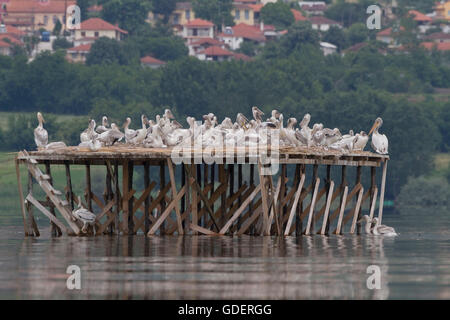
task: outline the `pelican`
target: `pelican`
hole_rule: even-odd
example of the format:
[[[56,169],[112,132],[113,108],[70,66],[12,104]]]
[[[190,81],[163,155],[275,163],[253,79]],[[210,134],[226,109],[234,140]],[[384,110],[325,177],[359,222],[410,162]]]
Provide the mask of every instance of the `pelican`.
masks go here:
[[[103,116],[102,119],[102,125],[96,126],[98,127],[94,130],[99,134],[100,134],[109,130],[108,126],[109,126],[108,122],[108,118],[105,116]]]
[[[83,142],[87,142],[93,139],[93,137],[98,135],[94,130],[96,125],[95,120],[91,119],[89,122],[89,125],[87,129],[83,131],[80,135],[80,141]]]
[[[358,133],[355,135],[356,139],[354,140],[354,144],[353,149],[357,151],[363,151],[367,143],[369,138],[366,132],[362,131],[359,133]]]
[[[279,118],[280,114],[281,114],[278,110],[274,109],[273,109],[271,113],[271,118],[267,119],[267,123],[268,122],[276,123]]]
[[[373,217],[372,222],[374,225],[372,228],[372,233],[375,235],[392,236],[396,236],[398,235],[395,230],[394,228],[384,225],[378,223],[378,218],[374,218]]]
[[[170,119],[175,119],[174,115],[173,114],[170,109],[165,109],[165,111],[163,115],[163,119],[168,122],[170,122]]]
[[[103,133],[98,136],[98,140],[105,146],[111,146],[118,141],[120,141],[123,139],[124,135],[119,129],[115,123],[111,123],[111,129]]]
[[[249,122],[247,118],[241,113],[238,113],[236,118],[236,122],[240,125],[239,126],[245,129],[247,129],[247,123]]]
[[[383,120],[379,117],[378,117],[375,122],[368,135],[370,136],[373,132],[371,146],[377,153],[382,154],[387,154],[388,152],[388,140],[385,134],[380,134],[378,130],[382,126],[383,122]]]
[[[368,234],[372,234],[372,226],[371,219],[368,215],[364,215],[358,222],[359,223],[365,222],[365,233]]]
[[[129,126],[131,123],[131,118],[129,117],[127,117],[125,122],[124,125],[125,139],[126,143],[130,143],[133,138],[136,137],[137,133],[137,131],[129,128]]]
[[[296,137],[301,143],[310,147],[312,139],[311,134],[312,134],[312,130],[308,127],[311,117],[309,113],[305,114],[305,115],[300,123],[300,130],[296,130],[296,134],[295,132]]]
[[[38,149],[44,147],[48,144],[48,132],[44,129],[43,124],[45,121],[41,113],[39,111],[37,114],[37,118],[39,123],[37,127],[34,130],[34,137],[36,145]]]
[[[79,147],[84,147],[89,148],[89,150],[94,152],[99,150],[101,148],[102,144],[100,140],[96,137],[93,138],[95,139],[89,141],[81,142],[79,145]]]
[[[93,226],[95,225],[96,215],[86,209],[82,206],[81,198],[79,195],[78,200],[78,208],[72,212],[73,217],[73,221],[79,220],[83,223],[82,232],[85,233],[87,232],[87,226],[89,225]]]
[[[330,147],[333,144],[337,142],[342,139],[342,136],[338,128],[330,129],[328,128],[324,128],[323,131],[325,135],[325,141],[324,143],[326,147]]]
[[[141,118],[142,128],[135,131],[136,133],[136,134],[133,138],[129,139],[129,142],[132,144],[142,144],[145,139],[147,135],[147,129],[146,125],[148,121],[147,117],[145,115],[141,115]]]
[[[47,150],[53,150],[57,149],[66,148],[67,146],[64,142],[60,141],[56,142],[52,142],[46,145],[45,148]]]

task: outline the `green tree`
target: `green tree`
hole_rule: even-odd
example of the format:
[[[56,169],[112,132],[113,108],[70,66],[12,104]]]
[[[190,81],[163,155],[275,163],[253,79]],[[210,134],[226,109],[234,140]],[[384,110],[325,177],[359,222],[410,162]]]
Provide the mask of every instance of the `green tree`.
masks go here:
[[[166,22],[167,22],[171,13],[175,10],[176,6],[177,0],[163,0],[165,1],[157,0],[153,0],[152,3],[153,9],[153,13],[163,15],[165,23]]]
[[[369,30],[365,24],[361,23],[354,23],[348,28],[347,33],[347,37],[350,45],[353,45],[357,43],[363,42],[367,40],[369,34]]]
[[[139,55],[136,49],[131,46],[125,46],[121,43],[113,39],[110,39],[105,37],[101,37],[93,44],[89,53],[87,56],[86,63],[87,65],[104,64],[112,64],[127,65],[137,61]]]
[[[147,17],[148,13],[151,8],[151,3],[147,0],[112,0],[103,4],[102,14],[102,18],[109,22],[114,24],[118,22],[119,27],[127,31],[132,34],[144,24]]]
[[[59,36],[61,32],[62,26],[61,22],[58,20],[60,19],[58,19],[55,24],[52,32],[53,35]]]
[[[224,25],[226,26],[230,26],[234,25],[234,20],[231,14],[233,0],[193,0],[193,9],[197,18],[199,18],[211,21],[220,28]]]
[[[338,49],[338,50],[342,50],[348,47],[348,42],[347,35],[341,28],[334,26],[333,26],[329,28],[329,30],[324,33],[322,37],[323,41],[331,43],[337,45]]]
[[[292,25],[295,21],[294,16],[290,9],[289,5],[282,2],[277,2],[275,3],[269,3],[264,6],[261,10],[261,17],[264,23],[274,25],[278,29],[285,29]]]
[[[52,46],[53,50],[63,49],[67,49],[72,47],[73,45],[73,43],[66,40],[67,39],[63,37],[59,38],[59,37],[53,41]]]

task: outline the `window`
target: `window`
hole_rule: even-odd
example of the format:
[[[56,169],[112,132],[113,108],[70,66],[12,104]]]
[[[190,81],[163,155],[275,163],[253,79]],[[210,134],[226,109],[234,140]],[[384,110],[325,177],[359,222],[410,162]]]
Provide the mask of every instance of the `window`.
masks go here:
[[[46,25],[48,24],[48,16],[44,16],[44,19],[43,24]]]
[[[95,37],[99,37],[99,32],[96,32],[94,33]]]
[[[81,32],[81,36],[84,37],[86,36],[86,32]]]
[[[235,19],[240,19],[240,10],[237,10],[236,8],[235,13]]]
[[[189,20],[190,20],[190,10],[186,10],[185,13],[186,19]]]
[[[249,20],[249,14],[250,16],[249,11],[250,10],[245,10],[245,19],[248,20]]]
[[[59,19],[58,18],[55,14],[53,17],[53,23],[56,24]]]

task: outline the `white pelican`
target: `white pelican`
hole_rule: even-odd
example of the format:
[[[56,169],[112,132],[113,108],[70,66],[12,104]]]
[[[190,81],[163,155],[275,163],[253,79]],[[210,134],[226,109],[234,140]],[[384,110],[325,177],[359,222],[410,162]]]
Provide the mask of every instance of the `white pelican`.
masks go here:
[[[365,222],[365,233],[368,234],[372,234],[372,223],[370,217],[368,215],[364,215],[358,222],[359,223]]]
[[[95,224],[96,215],[86,209],[82,206],[81,198],[79,195],[78,200],[78,208],[72,212],[73,218],[74,221],[79,220],[83,223],[82,232],[85,233],[87,232],[87,228],[85,228],[89,225],[94,226]]]
[[[99,134],[100,134],[109,130],[108,126],[109,126],[108,122],[108,118],[105,116],[103,116],[102,119],[102,125],[97,126],[96,130],[95,131]]]
[[[371,223],[375,225],[372,228],[372,232],[374,235],[393,236],[397,236],[398,234],[396,233],[394,228],[384,225],[379,224],[378,222],[378,218],[373,218]]]
[[[124,135],[119,129],[115,123],[111,123],[111,129],[99,135],[97,139],[105,146],[109,146],[114,145],[115,142],[120,141],[124,138]]]
[[[331,129],[327,128],[324,128],[323,131],[325,135],[325,139],[324,143],[326,147],[328,147],[342,139],[342,136],[338,128]]]
[[[165,111],[163,115],[163,119],[168,122],[170,122],[170,119],[175,119],[174,115],[173,114],[170,109],[165,109]]]
[[[377,153],[382,154],[387,154],[388,152],[388,140],[385,134],[380,134],[378,131],[381,126],[382,126],[383,122],[383,120],[379,117],[378,117],[375,122],[369,133],[369,137],[373,132],[371,146]]]
[[[311,146],[312,138],[312,130],[308,126],[311,119],[310,113],[306,113],[299,125],[301,129],[296,131],[296,138],[304,145],[305,145],[309,147]]]
[[[247,123],[249,122],[247,118],[241,113],[238,113],[236,118],[236,122],[240,125],[239,126],[245,129],[247,129]]]
[[[67,146],[64,142],[60,141],[56,142],[52,142],[46,145],[45,148],[47,150],[53,150],[57,149],[66,148]]]
[[[129,139],[128,142],[135,145],[143,143],[147,135],[147,129],[146,125],[148,121],[146,116],[145,115],[141,115],[141,120],[142,128],[137,130],[135,130],[136,134],[133,138]]]
[[[137,131],[129,128],[129,126],[131,123],[131,118],[129,117],[127,117],[125,122],[124,125],[125,141],[126,143],[130,143],[131,140],[137,135]]]
[[[353,149],[359,151],[363,151],[369,139],[369,138],[366,132],[362,131],[361,132],[356,134],[355,136],[356,138],[354,142],[354,146]]]
[[[83,142],[87,142],[93,139],[95,135],[96,137],[98,134],[94,131],[96,124],[95,120],[91,119],[89,122],[89,124],[88,128],[83,131],[80,135],[80,141]]]
[[[37,118],[39,123],[37,127],[34,130],[34,137],[36,145],[38,149],[44,147],[48,144],[48,132],[44,129],[43,124],[45,121],[41,113],[39,111],[37,114]]]

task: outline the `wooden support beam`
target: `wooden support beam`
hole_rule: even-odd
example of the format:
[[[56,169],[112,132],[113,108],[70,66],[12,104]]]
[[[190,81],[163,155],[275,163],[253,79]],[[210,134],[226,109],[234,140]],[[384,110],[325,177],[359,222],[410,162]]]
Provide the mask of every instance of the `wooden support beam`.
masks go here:
[[[165,209],[163,213],[158,217],[157,221],[153,224],[151,228],[147,234],[149,236],[154,235],[160,226],[168,216],[173,209],[181,198],[185,193],[186,189],[186,186],[183,186],[178,193],[172,200]]]
[[[73,194],[71,178],[70,165],[68,161],[65,161],[66,181],[66,185],[67,191],[66,198],[70,205],[71,210],[74,210],[74,198]]]
[[[276,229],[278,235],[281,235],[281,231],[280,220],[278,217],[280,211],[281,205],[279,206],[278,203],[280,203],[281,204],[282,200],[278,201],[280,195],[281,185],[283,180],[281,176],[279,176],[275,193],[272,197],[271,201],[272,205],[270,210],[270,214],[268,222],[267,227],[266,233],[270,234],[270,229],[271,231],[272,223],[275,216]]]
[[[356,225],[358,220],[358,218],[360,215],[361,202],[363,197],[364,189],[362,186],[359,192],[358,198],[355,209],[353,217],[353,219],[351,227],[350,234],[354,234],[356,229]]]
[[[171,184],[172,194],[173,198],[175,198],[177,193],[175,175],[174,171],[173,164],[170,158],[167,158],[167,163]],[[184,234],[182,225],[181,218],[180,208],[178,202],[175,205],[176,219],[178,228],[178,232],[179,236]]]
[[[241,214],[244,210],[246,206],[250,203],[250,201],[254,199],[255,196],[259,193],[261,189],[261,185],[258,185],[254,191],[251,194],[243,203],[239,208],[227,222],[224,226],[220,231],[219,234],[225,234],[233,223]]]
[[[199,226],[194,224],[190,224],[190,229],[196,233],[198,232],[207,235],[218,236],[219,234],[210,230]]]
[[[124,234],[128,234],[128,230],[129,212],[130,210],[128,205],[129,203],[129,199],[128,195],[130,190],[129,185],[129,170],[128,161],[124,161],[122,165],[122,191],[123,195],[122,200],[122,223],[121,221],[123,235]]]
[[[341,233],[342,221],[345,209],[346,204],[347,202],[348,186],[345,186],[343,194],[340,208],[338,221],[336,231],[335,229],[335,234],[340,235]]]
[[[88,164],[87,163],[85,167],[86,169],[85,173],[86,175],[86,196],[87,208],[90,212],[94,211],[92,209],[92,193],[91,182],[90,165]]]
[[[115,161],[114,167],[114,171],[111,175],[113,178],[113,182],[115,187],[114,198],[116,206],[115,207],[114,229],[115,229],[117,233],[120,233],[120,227],[119,229],[120,221],[120,216],[121,206],[120,208],[121,197],[119,183],[119,166],[117,161]],[[110,171],[112,171],[112,169],[108,161],[107,164]]]
[[[25,206],[25,201],[24,199],[22,185],[20,173],[19,161],[17,159],[15,160],[16,174],[18,186],[18,189],[21,207],[24,229],[25,236],[31,236],[34,234],[33,233],[27,222]]]
[[[49,211],[36,200],[33,196],[29,194],[26,199],[28,201],[31,203],[39,210],[51,220],[51,222],[55,224],[59,229],[60,230],[65,230],[63,231],[67,233],[65,234],[69,234],[69,231],[64,224],[59,221],[54,214]]]
[[[149,209],[150,207],[150,191],[145,198],[144,203],[144,211],[143,215],[144,219],[144,233],[147,234],[150,228],[150,217],[151,213]],[[144,186],[145,190],[149,189],[150,185],[150,165],[148,161],[144,161]],[[135,232],[137,231],[135,225]],[[155,185],[151,188],[153,189]]]
[[[334,188],[334,181],[331,181],[329,185],[329,189],[326,203],[325,205],[325,209],[322,223],[322,227],[320,231],[321,236],[322,235],[325,235],[329,227],[328,219],[330,207],[333,200],[334,195],[335,196],[333,192]]]
[[[134,212],[133,205],[134,203],[133,196],[129,194],[134,191],[133,188],[133,183],[134,165],[133,161],[128,161],[128,229],[127,234],[134,234]]]
[[[191,195],[192,195],[191,212],[191,223],[195,225],[198,225],[198,197],[197,190],[194,188],[192,188]],[[195,172],[195,164],[191,164],[191,168],[192,172]],[[194,230],[193,229],[193,234],[195,235],[198,233]],[[201,190],[201,188],[200,183],[199,181],[199,186]],[[198,175],[197,178],[198,180]]]
[[[382,219],[384,203],[384,198],[386,181],[387,171],[388,160],[385,160],[383,167],[382,177],[380,195],[379,205],[378,218],[378,224],[380,224],[382,223]]]
[[[248,213],[253,214],[243,222],[241,228],[237,231],[236,235],[240,236],[246,232],[250,226],[252,226],[257,219],[261,214],[262,213],[262,209],[261,204],[262,204],[262,200],[261,197],[258,201],[253,204],[251,212],[249,208]]]
[[[161,162],[160,165],[160,188],[162,188],[162,186],[166,185],[165,170],[165,166],[164,162]],[[158,219],[160,217],[165,210],[166,204],[165,198],[162,198],[160,204],[160,211],[158,215]],[[163,221],[160,226],[160,233],[161,235],[165,234],[165,225],[164,221]]]
[[[316,202],[318,190],[320,182],[320,178],[317,178],[315,184],[314,191],[310,207],[308,220],[305,232],[305,235],[310,235],[311,228],[313,228],[313,222],[314,210]]]
[[[269,211],[269,202],[268,204],[269,197],[267,188],[268,188],[265,177],[262,173],[262,164],[258,163],[258,169],[260,179],[261,191],[262,206],[263,220],[262,226],[264,234],[262,235],[269,235],[267,232],[268,225]]]
[[[291,227],[293,219],[297,211],[298,204],[302,191],[305,180],[305,176],[304,172],[301,176],[301,178],[296,190],[297,190],[295,194],[293,205],[292,204],[291,210],[287,223],[284,235],[287,236],[290,234]]]
[[[371,221],[373,219],[376,203],[378,191],[378,189],[379,188],[375,187],[372,198],[371,203],[369,216]]]

